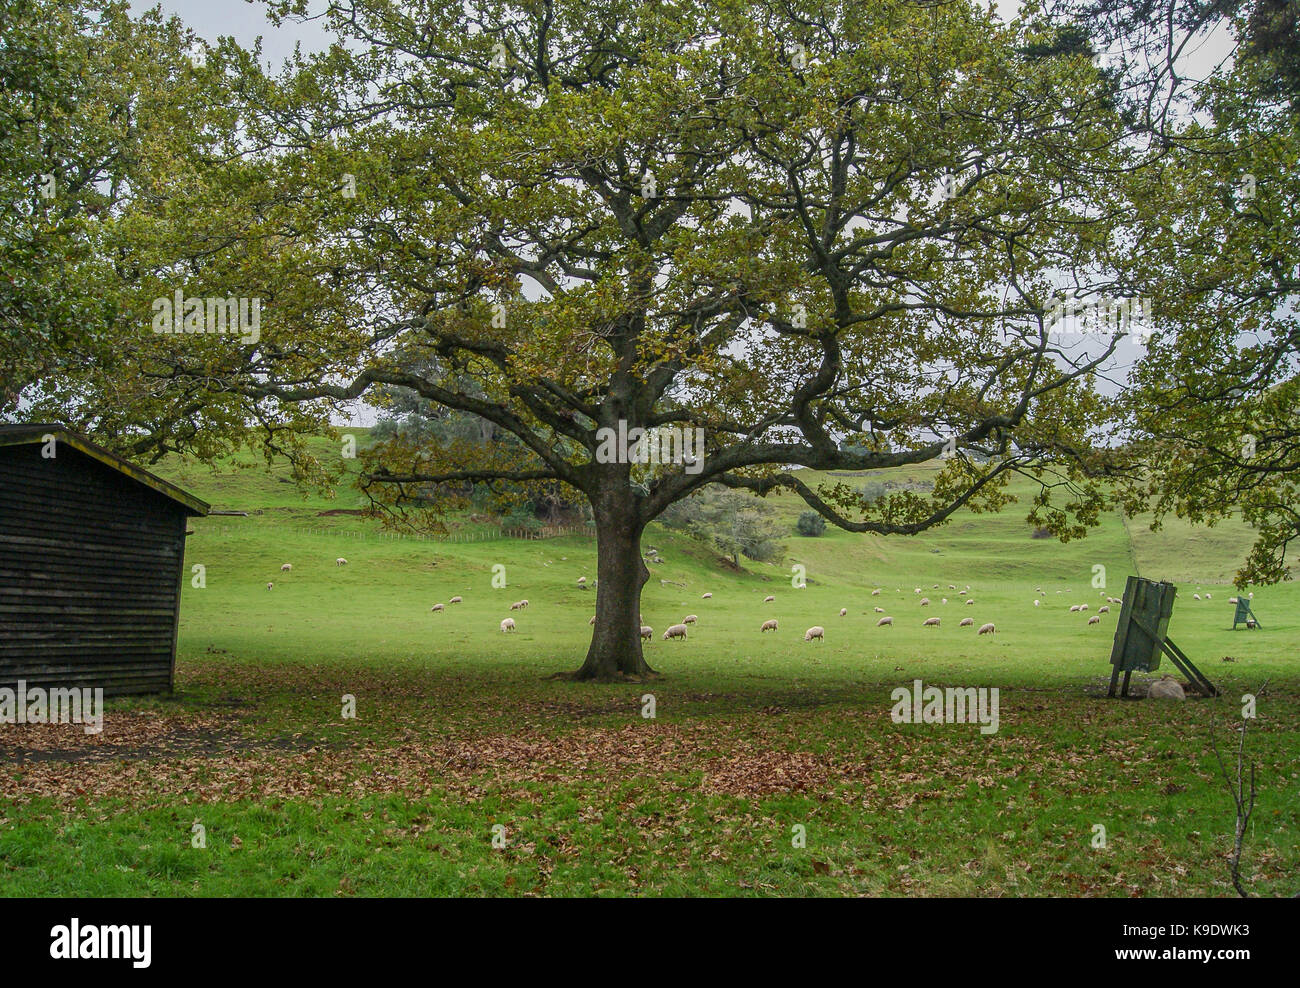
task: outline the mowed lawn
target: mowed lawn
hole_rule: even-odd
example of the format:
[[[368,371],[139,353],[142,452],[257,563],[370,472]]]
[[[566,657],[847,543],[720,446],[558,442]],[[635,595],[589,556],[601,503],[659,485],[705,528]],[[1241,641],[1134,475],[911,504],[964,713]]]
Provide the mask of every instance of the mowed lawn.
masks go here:
[[[103,735],[86,737],[78,727],[0,727],[0,895],[1226,895],[1234,810],[1210,743],[1233,764],[1244,695],[1268,682],[1246,736],[1246,760],[1256,763],[1259,792],[1242,866],[1247,882],[1262,896],[1300,892],[1300,593],[1293,585],[1255,590],[1262,630],[1231,632],[1230,578],[1248,542],[1239,529],[1145,531],[1141,520],[1110,518],[1088,539],[1067,544],[1034,538],[1019,504],[998,515],[967,515],[916,539],[867,538],[830,530],[821,539],[791,537],[783,563],[729,569],[699,545],[654,529],[648,539],[666,561],[652,567],[642,614],[656,630],[646,656],[661,677],[645,684],[580,685],[550,677],[579,667],[587,646],[595,596],[576,581],[596,578],[594,544],[584,539],[447,543],[378,537],[374,523],[317,512],[357,504],[345,487],[337,500],[308,499],[254,471],[216,478],[193,467],[169,473],[220,507],[253,510],[251,517],[196,519],[186,564],[204,566],[206,587],[184,589],[176,696],[112,701]],[[1091,582],[1102,565],[1109,595],[1120,596],[1128,573],[1179,582],[1170,634],[1225,694],[1217,700],[1123,702],[1104,698],[1117,608],[1089,628],[1103,595]],[[894,724],[890,691],[919,679],[927,685],[999,688],[999,726]],[[700,617],[686,642],[659,640],[663,630],[692,612]],[[530,599],[513,635],[497,629],[517,599]],[[957,626],[963,616],[998,625],[995,637]],[[801,641],[812,624],[826,627],[825,643]],[[791,587],[793,565],[806,569],[807,588]],[[493,589],[494,566],[505,566],[506,589]],[[777,502],[792,527],[800,505]],[[343,718],[344,696],[355,697],[356,718]],[[780,620],[777,634],[759,634],[766,617]],[[970,607],[948,586],[970,587]],[[879,605],[895,626],[876,628]]]

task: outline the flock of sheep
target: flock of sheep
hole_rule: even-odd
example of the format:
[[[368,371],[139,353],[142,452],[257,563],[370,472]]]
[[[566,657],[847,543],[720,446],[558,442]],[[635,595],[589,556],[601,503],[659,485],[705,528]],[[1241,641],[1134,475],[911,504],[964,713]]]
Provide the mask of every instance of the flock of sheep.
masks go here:
[[[662,635],[662,640],[686,640],[689,626],[698,622],[698,615],[689,614],[679,623],[671,625]],[[1110,613],[1110,604],[1122,604],[1122,599],[1109,596],[1100,591],[1107,603],[1098,607],[1096,614],[1087,617],[1087,626],[1100,625],[1100,615]],[[825,627],[815,624],[806,630],[803,637],[804,642],[825,641]],[[964,606],[974,606],[975,600],[970,595],[970,586],[960,589],[954,584],[949,584],[948,589],[963,598]],[[882,615],[876,622],[876,627],[894,626],[894,617],[884,614],[884,607],[874,606],[875,613]],[[772,618],[761,621],[760,633],[779,632],[779,619]],[[500,623],[500,630],[505,633],[518,630],[513,617],[505,617]],[[978,626],[977,635],[996,634],[996,624],[989,622]],[[641,619],[640,634],[642,640],[651,640],[655,631]],[[921,627],[941,627],[941,617],[936,616],[923,619]],[[510,604],[510,611],[522,611],[530,605],[526,598]],[[1069,613],[1085,613],[1090,609],[1087,603],[1070,605]],[[1033,600],[1033,606],[1040,607],[1045,591],[1039,586],[1035,592],[1040,595]],[[960,620],[959,627],[974,627],[974,618],[967,617]],[[586,577],[579,577],[576,582],[579,589],[589,589]],[[433,613],[445,611],[445,605],[439,601],[430,608]],[[931,598],[923,596],[919,603],[920,608],[932,606]],[[280,568],[282,572],[292,572],[292,563],[285,562]],[[463,602],[462,596],[452,596],[447,603],[456,604]],[[336,566],[348,565],[348,559],[340,557],[335,560]],[[871,597],[879,597],[883,591],[878,587],[871,591]],[[839,617],[848,617],[848,608],[840,607]],[[711,591],[701,595],[702,601],[714,598]],[[764,597],[764,603],[774,603],[776,599],[774,595]],[[921,587],[916,587],[913,594],[920,595],[924,592]],[[948,597],[940,598],[940,605],[948,605]],[[1212,600],[1212,593],[1205,592],[1205,600]],[[267,582],[267,590],[273,590],[274,582]],[[596,616],[591,616],[589,625],[596,624]],[[1239,598],[1231,597],[1229,603],[1236,604]],[[1200,601],[1201,595],[1194,592],[1193,598]],[[933,584],[933,590],[939,590],[940,584]]]

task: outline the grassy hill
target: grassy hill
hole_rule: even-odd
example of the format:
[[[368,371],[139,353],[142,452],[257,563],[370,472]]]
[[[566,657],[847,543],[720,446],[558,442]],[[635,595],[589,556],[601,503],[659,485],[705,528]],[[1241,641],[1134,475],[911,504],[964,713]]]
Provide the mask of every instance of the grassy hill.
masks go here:
[[[596,575],[591,538],[449,542],[392,537],[367,519],[319,512],[362,505],[350,487],[306,496],[248,459],[219,473],[170,461],[160,472],[222,508],[250,516],[195,519],[185,562],[204,568],[206,586],[183,588],[176,695],[111,702],[103,735],[87,736],[72,724],[0,729],[0,895],[1232,895],[1224,865],[1234,820],[1210,739],[1226,750],[1241,736],[1241,697],[1267,682],[1246,748],[1260,778],[1244,873],[1258,895],[1293,895],[1300,862],[1300,677],[1295,656],[1300,595],[1292,584],[1255,592],[1262,630],[1232,632],[1227,578],[1250,539],[1241,526],[1146,533],[1139,519],[1107,518],[1089,538],[1067,544],[1032,537],[1022,504],[997,515],[960,514],[947,526],[913,538],[793,535],[801,502],[787,495],[773,500],[792,530],[783,563],[726,568],[705,547],[655,527],[646,539],[662,553],[643,598],[644,619],[657,630],[646,659],[663,676],[647,683],[577,684],[549,677],[578,667],[588,646],[595,595],[576,582]],[[1118,596],[1135,563],[1142,575],[1180,582],[1169,633],[1224,692],[1218,699],[1124,702],[1104,699],[1117,608],[1089,627],[1106,594]],[[1000,690],[1000,727],[988,736],[971,724],[895,723],[892,692],[914,684]],[[687,642],[661,642],[659,632],[691,612],[700,616]],[[517,599],[530,599],[513,635],[497,629]],[[997,623],[996,636],[957,626],[962,617]],[[801,641],[811,624],[827,628],[824,643]],[[791,587],[793,564],[806,566],[807,588]],[[493,567],[505,566],[507,588],[492,588]],[[1107,589],[1091,586],[1095,565],[1105,566]],[[899,481],[923,482],[929,468],[913,468]],[[767,617],[779,618],[778,634],[759,633]],[[876,628],[878,605],[896,624]]]

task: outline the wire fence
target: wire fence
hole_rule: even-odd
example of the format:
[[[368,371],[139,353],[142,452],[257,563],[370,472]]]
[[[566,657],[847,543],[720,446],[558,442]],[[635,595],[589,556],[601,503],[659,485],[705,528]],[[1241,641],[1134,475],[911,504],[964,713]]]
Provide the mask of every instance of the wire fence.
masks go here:
[[[394,541],[405,540],[427,542],[461,544],[507,540],[538,540],[566,537],[594,537],[594,528],[590,526],[568,525],[564,526],[542,526],[536,529],[499,526],[443,533],[415,533],[384,531],[369,531],[329,527],[277,526],[277,532],[301,536],[327,536],[338,539],[352,539],[364,541]],[[265,535],[266,529],[252,529],[237,525],[199,526],[196,532],[205,536],[226,537],[246,535]]]

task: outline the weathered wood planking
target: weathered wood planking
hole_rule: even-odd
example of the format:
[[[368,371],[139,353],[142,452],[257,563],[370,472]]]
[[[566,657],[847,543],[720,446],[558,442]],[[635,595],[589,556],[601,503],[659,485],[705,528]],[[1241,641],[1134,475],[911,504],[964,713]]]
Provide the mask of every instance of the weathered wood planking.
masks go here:
[[[184,539],[189,516],[206,514],[208,505],[58,426],[0,427],[0,687],[17,685],[103,688],[106,695],[169,691],[173,685],[180,593],[184,572]],[[42,457],[44,435],[55,435],[55,457]]]

